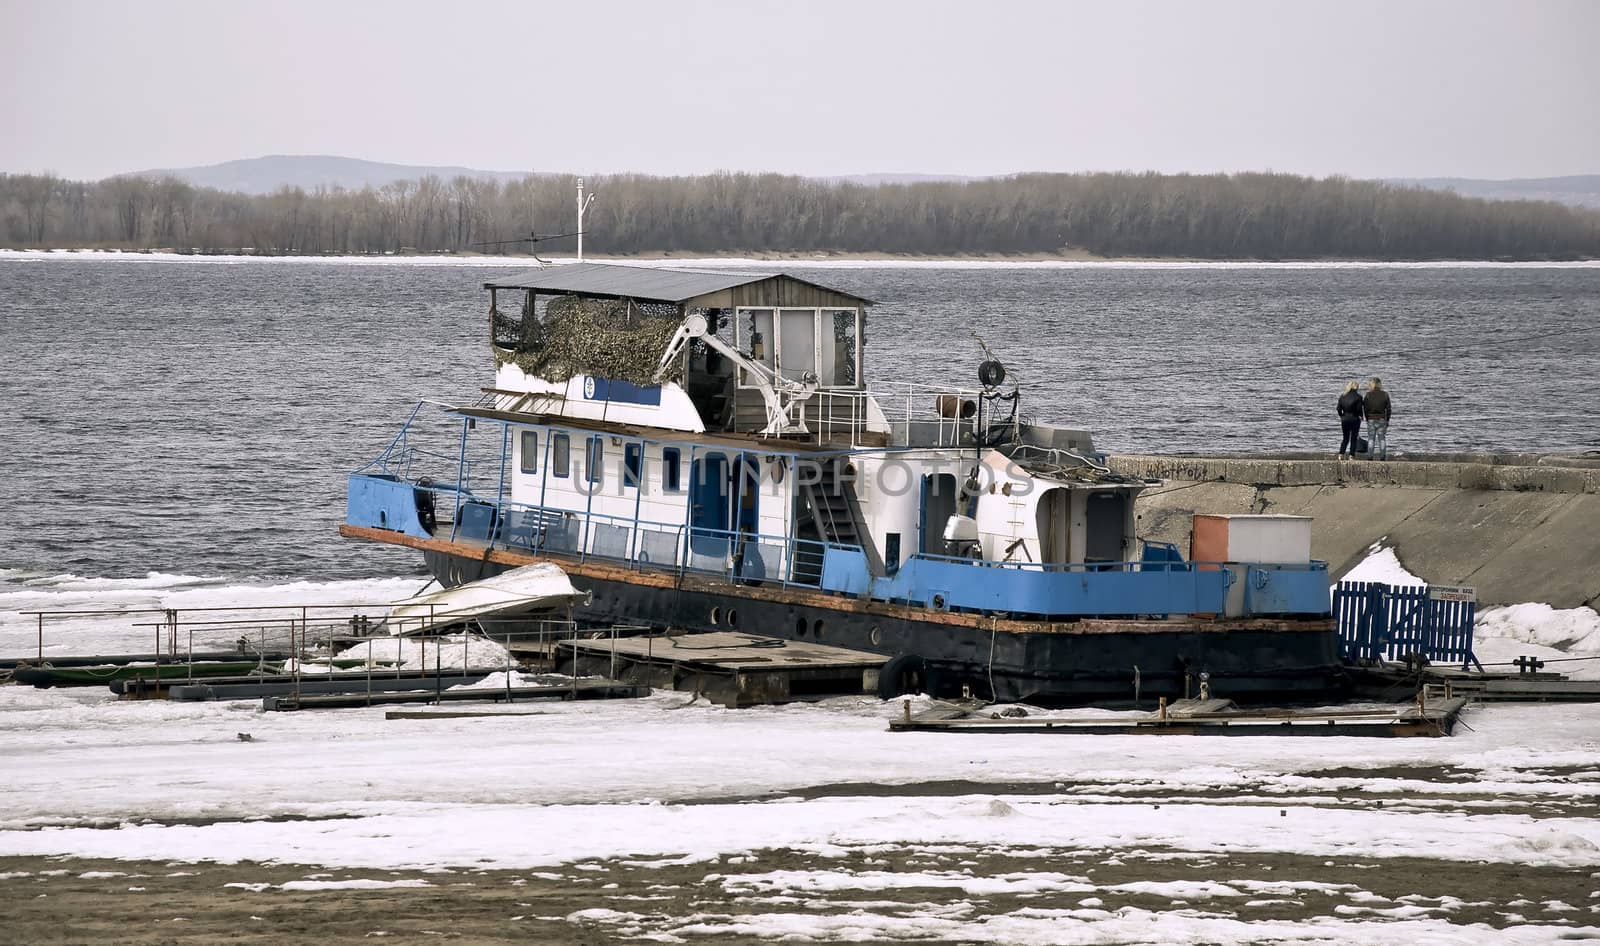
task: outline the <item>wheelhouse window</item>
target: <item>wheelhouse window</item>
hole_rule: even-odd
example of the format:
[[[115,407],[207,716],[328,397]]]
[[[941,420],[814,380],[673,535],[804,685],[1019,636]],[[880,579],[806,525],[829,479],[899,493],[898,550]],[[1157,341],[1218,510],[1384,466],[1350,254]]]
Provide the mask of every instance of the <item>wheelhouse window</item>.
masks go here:
[[[637,488],[641,480],[643,463],[643,445],[638,443],[630,443],[625,446],[623,481],[623,486]]]
[[[821,387],[861,387],[861,366],[862,328],[861,311],[857,308],[785,308],[740,308],[735,319],[737,348],[784,378],[801,382],[813,376]],[[753,386],[753,379],[741,375],[741,385]]]
[[[819,352],[819,379],[822,386],[857,387],[861,383],[860,358],[862,324],[859,309],[822,309],[821,314],[821,328]]]
[[[531,474],[537,472],[538,449],[538,433],[534,431],[522,431],[520,437],[520,469],[522,473]]]
[[[601,437],[590,437],[587,442],[586,455],[586,478],[591,483],[599,483],[603,478],[604,442]]]
[[[565,478],[569,477],[571,472],[570,451],[570,439],[568,434],[552,434],[550,446],[552,453],[550,472],[556,477]]]
[[[679,448],[669,447],[662,450],[662,470],[663,490],[671,492],[681,491],[681,452]]]

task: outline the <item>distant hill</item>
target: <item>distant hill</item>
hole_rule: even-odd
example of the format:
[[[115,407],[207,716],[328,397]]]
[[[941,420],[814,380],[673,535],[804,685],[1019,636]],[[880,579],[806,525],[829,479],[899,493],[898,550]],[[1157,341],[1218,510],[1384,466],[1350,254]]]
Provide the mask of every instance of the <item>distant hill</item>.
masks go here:
[[[1452,191],[1462,196],[1495,200],[1547,200],[1574,207],[1600,209],[1600,175],[1577,175],[1561,177],[1500,180],[1487,180],[1456,178],[1392,179],[1385,183],[1416,186],[1434,190]]]
[[[124,175],[149,177],[173,175],[194,185],[247,194],[269,194],[287,185],[312,190],[322,186],[358,190],[367,186],[378,188],[394,181],[434,175],[446,180],[458,176],[509,181],[543,173],[528,171],[494,171],[454,166],[437,167],[394,164],[329,155],[273,155],[198,167],[148,170]],[[1454,178],[1386,179],[1382,183],[1456,192],[1462,196],[1499,200],[1549,200],[1573,207],[1600,209],[1600,174],[1561,177],[1501,180]],[[828,182],[866,185],[985,181],[996,179],[991,177],[903,172],[829,176],[816,178]]]
[[[285,186],[314,190],[320,186],[358,190],[368,186],[379,188],[394,181],[433,175],[448,180],[457,176],[493,179],[501,181],[516,180],[537,172],[484,170],[456,166],[440,167],[403,165],[327,155],[271,155],[257,158],[235,160],[207,166],[143,170],[120,175],[146,177],[174,176],[194,185],[247,194],[270,194]],[[874,173],[819,178],[831,182],[874,186],[882,184],[906,184],[930,182],[963,182],[984,179],[972,176],[914,173]]]
[[[989,179],[984,177],[915,173],[874,173],[821,178],[827,181],[837,183],[848,183],[869,186],[888,184],[910,184],[934,182],[954,182],[961,183]]]
[[[446,180],[462,175],[473,178],[493,178],[501,181],[518,180],[535,172],[527,171],[493,171],[451,166],[436,167],[393,164],[330,155],[271,155],[198,167],[145,170],[118,176],[158,177],[171,175],[198,186],[246,194],[270,194],[285,186],[314,190],[319,187],[341,187],[357,191],[368,186],[376,188],[395,181],[434,175]]]

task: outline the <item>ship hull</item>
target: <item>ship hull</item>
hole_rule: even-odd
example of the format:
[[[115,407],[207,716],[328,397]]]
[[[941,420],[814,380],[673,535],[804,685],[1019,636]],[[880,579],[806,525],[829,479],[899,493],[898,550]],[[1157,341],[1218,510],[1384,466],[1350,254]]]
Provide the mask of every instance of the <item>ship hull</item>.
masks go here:
[[[884,696],[901,689],[920,689],[944,696],[969,694],[1001,702],[1025,702],[1040,705],[1154,705],[1156,700],[1199,696],[1204,681],[1211,696],[1245,702],[1316,702],[1342,698],[1347,688],[1332,620],[1189,618],[1178,620],[1087,619],[1036,623],[871,602],[805,590],[741,584],[683,574],[596,568],[551,557],[566,568],[575,587],[591,596],[573,615],[580,624],[592,626],[628,625],[696,631],[739,631],[760,636],[821,643],[901,658],[886,665]],[[516,566],[493,557],[425,548],[426,565],[445,586],[477,580]]]

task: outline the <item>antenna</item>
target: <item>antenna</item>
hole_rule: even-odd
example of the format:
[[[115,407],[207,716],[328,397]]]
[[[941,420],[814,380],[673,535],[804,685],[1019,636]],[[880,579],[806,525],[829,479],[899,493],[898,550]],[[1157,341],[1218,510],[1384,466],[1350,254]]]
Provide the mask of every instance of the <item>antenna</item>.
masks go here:
[[[594,193],[589,194],[586,199],[584,192],[584,183],[582,178],[577,178],[577,258],[580,264],[583,260],[583,240],[584,230],[583,223],[585,212],[594,199]]]

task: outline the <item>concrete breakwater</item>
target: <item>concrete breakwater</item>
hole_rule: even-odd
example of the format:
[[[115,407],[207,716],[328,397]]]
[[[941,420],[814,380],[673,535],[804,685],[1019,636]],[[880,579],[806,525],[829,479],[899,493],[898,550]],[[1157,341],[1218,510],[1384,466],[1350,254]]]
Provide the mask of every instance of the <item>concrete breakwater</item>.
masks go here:
[[[1294,454],[1228,457],[1123,455],[1110,458],[1115,471],[1165,481],[1145,494],[1139,526],[1141,537],[1175,543],[1187,553],[1193,513],[1290,513],[1314,517],[1313,555],[1328,562],[1335,580],[1361,561],[1375,543],[1392,548],[1406,569],[1430,582],[1476,586],[1482,605],[1543,602],[1559,608],[1600,605],[1600,453],[1569,455],[1413,455],[1390,461],[1344,461]]]

